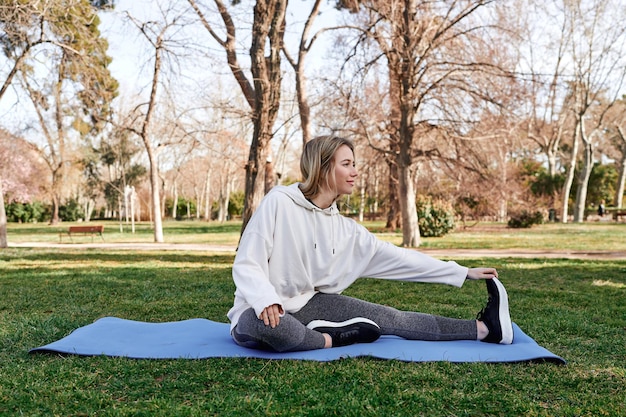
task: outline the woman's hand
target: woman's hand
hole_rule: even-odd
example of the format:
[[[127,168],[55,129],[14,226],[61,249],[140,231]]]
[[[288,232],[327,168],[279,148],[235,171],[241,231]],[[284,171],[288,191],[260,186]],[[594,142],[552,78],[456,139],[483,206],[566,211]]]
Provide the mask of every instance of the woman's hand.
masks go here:
[[[494,268],[469,268],[467,275],[467,279],[477,280],[478,279],[488,279],[497,278],[498,276],[497,270]]]
[[[266,326],[269,325],[274,328],[279,324],[281,315],[284,315],[284,311],[279,304],[274,304],[265,308],[259,317],[259,319],[263,321]]]

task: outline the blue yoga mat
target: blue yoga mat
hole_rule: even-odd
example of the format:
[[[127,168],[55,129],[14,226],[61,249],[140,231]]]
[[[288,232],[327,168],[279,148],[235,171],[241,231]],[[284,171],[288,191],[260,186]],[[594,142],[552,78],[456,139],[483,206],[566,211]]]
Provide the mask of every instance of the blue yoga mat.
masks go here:
[[[106,317],[78,329],[58,341],[30,350],[30,353],[56,353],[89,356],[100,355],[141,359],[194,359],[234,357],[328,361],[351,357],[369,357],[414,362],[446,361],[451,362],[509,362],[544,361],[565,364],[565,360],[539,345],[514,323],[514,339],[512,345],[501,345],[472,341],[450,341],[442,342],[412,341],[393,336],[384,336],[375,342],[328,349],[298,352],[279,353],[263,351],[241,347],[234,343],[229,333],[229,325],[199,318],[175,322],[153,323],[135,321],[112,317]]]

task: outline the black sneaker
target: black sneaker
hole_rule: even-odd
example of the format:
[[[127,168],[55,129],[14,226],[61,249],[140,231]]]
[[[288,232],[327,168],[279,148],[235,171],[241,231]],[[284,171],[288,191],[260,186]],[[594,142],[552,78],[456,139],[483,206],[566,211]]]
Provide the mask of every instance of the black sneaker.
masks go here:
[[[513,331],[510,317],[507,293],[501,282],[496,278],[485,279],[489,296],[487,304],[477,315],[477,319],[485,324],[489,331],[489,335],[481,341],[492,343],[511,344],[513,340]]]
[[[373,342],[379,338],[381,334],[379,326],[371,320],[362,317],[358,317],[342,322],[334,322],[322,320],[315,320],[310,322],[307,326],[308,328],[322,333],[328,333],[331,337],[333,347],[345,346],[357,343],[368,343]]]

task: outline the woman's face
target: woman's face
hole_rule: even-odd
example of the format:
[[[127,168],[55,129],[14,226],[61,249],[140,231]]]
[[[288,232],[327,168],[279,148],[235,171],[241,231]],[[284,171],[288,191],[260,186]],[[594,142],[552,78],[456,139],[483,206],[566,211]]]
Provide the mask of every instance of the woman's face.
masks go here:
[[[354,155],[351,149],[347,145],[343,145],[338,148],[334,156],[334,185],[332,175],[329,180],[331,189],[335,189],[338,195],[347,195],[351,194],[358,174],[355,165]]]

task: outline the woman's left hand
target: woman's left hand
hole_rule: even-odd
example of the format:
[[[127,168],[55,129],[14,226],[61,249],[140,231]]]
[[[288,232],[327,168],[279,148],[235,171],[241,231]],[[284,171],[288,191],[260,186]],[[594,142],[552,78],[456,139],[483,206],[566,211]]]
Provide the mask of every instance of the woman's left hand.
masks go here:
[[[469,268],[467,275],[467,279],[477,280],[478,279],[488,279],[497,278],[498,276],[497,270],[494,268]]]

